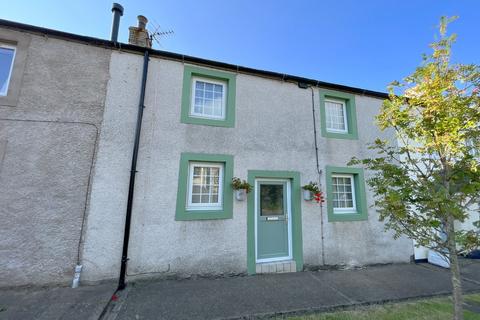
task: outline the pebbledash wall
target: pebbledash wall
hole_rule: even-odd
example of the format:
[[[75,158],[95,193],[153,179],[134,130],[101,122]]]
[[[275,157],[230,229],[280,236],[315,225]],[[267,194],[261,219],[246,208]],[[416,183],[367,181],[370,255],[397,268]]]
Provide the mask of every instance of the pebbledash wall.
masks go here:
[[[93,165],[97,137],[102,120],[104,102],[109,71],[110,50],[55,38],[21,29],[2,26],[0,30],[0,43],[16,47],[15,58],[7,96],[0,96],[0,218],[0,286],[37,285],[56,283],[69,283],[78,258],[83,219],[85,215],[90,173]]]
[[[89,282],[118,277],[120,266],[131,161],[143,63],[142,48],[9,22],[1,20],[0,40],[16,46],[16,55],[8,96],[0,98],[0,211],[3,223],[0,227],[0,286],[58,283],[66,284],[71,281],[75,264],[79,261],[83,266],[82,280]],[[245,180],[255,172],[282,171],[299,179],[294,185],[293,196],[300,200],[300,185],[317,180],[312,112],[311,89],[301,89],[295,82],[282,81],[280,76],[240,67],[220,70],[223,64],[185,57],[190,63],[181,63],[182,56],[151,50],[142,133],[141,136],[127,275],[197,274],[257,272],[251,265],[252,232],[248,213],[253,200],[233,201],[233,212],[228,212],[226,219],[180,221],[176,214],[181,153],[228,155],[233,159],[233,175]],[[298,202],[294,252],[298,271],[305,265],[338,264],[361,265],[375,263],[408,262],[413,252],[412,242],[404,237],[394,241],[391,234],[385,233],[372,204],[372,195],[367,188],[365,205],[369,212],[359,221],[334,221],[328,217],[328,203],[323,206],[302,200]],[[326,178],[332,167],[345,167],[352,156],[362,157],[371,155],[365,144],[378,136],[394,140],[391,132],[380,132],[372,122],[383,100],[373,94],[354,94],[345,86],[342,92],[328,93],[355,101],[356,131],[347,139],[339,139],[324,132],[320,107],[325,90],[314,86],[318,146],[323,191],[327,189]],[[204,73],[226,72],[235,82],[234,118],[224,127],[190,123],[181,112],[185,70],[201,68]]]
[[[182,153],[229,155],[233,157],[233,175],[246,180],[252,170],[286,171],[299,173],[301,185],[317,180],[312,113],[312,89],[300,89],[297,84],[253,75],[222,70],[235,79],[235,119],[232,127],[221,127],[202,124],[189,124],[181,121],[182,94],[185,68],[201,68],[207,73],[216,69],[151,56],[149,67],[136,182],[127,274],[131,276],[139,275],[232,273],[255,272],[248,268],[249,254],[248,206],[250,201],[233,201],[233,215],[227,219],[178,221],[176,217],[180,160]],[[130,168],[143,58],[140,54],[113,51],[111,56],[104,117],[95,167],[85,238],[82,279],[88,282],[117,277],[119,272]],[[372,193],[366,189],[367,218],[359,221],[329,221],[327,206],[300,200],[301,222],[300,260],[296,262],[298,271],[305,265],[360,265],[376,263],[408,262],[413,254],[412,241],[403,237],[395,241],[390,233],[385,233],[373,205]],[[321,88],[313,87],[315,105],[320,168],[323,172],[321,177],[324,192],[326,188],[327,167],[345,167],[352,156],[363,157],[374,156],[365,145],[378,137],[394,140],[393,132],[380,132],[373,122],[382,102],[380,98],[364,95],[348,96],[355,101],[358,136],[354,134],[350,139],[337,139],[322,133],[320,114]],[[297,188],[292,191],[299,199],[301,190]],[[348,92],[334,92],[333,95],[352,94]]]

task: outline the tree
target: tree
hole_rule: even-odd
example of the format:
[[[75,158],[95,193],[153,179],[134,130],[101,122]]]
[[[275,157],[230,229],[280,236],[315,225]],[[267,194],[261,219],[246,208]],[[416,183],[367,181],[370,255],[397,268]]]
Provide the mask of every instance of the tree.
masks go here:
[[[422,63],[413,73],[402,80],[393,82],[389,87],[389,99],[385,100],[376,120],[381,130],[394,130],[398,142],[377,140],[368,147],[377,151],[377,157],[368,159],[352,159],[351,164],[361,164],[373,173],[367,182],[375,194],[375,205],[378,209],[380,220],[385,222],[386,229],[393,230],[395,238],[405,235],[416,240],[417,244],[437,251],[450,261],[454,307],[454,319],[463,319],[463,300],[458,255],[479,247],[480,239],[478,232],[458,229],[454,223],[464,221],[473,209],[477,210],[480,197],[480,162],[479,158],[480,142],[480,66],[452,63],[451,58],[451,47],[457,35],[446,35],[447,24],[456,19],[441,17],[440,38],[429,46],[434,50],[430,55],[424,55]]]

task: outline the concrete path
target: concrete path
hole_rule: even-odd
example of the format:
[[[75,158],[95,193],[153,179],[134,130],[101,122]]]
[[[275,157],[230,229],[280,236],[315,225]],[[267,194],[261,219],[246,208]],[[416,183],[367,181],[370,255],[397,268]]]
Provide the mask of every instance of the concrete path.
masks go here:
[[[104,308],[110,299],[116,287],[117,282],[91,286],[85,286],[74,289],[67,287],[57,287],[9,289],[0,289],[0,319],[20,319],[24,320],[33,319],[46,320],[67,319],[71,320],[82,319],[98,319]]]
[[[139,281],[128,285],[127,289],[119,293],[119,299],[109,304],[103,320],[150,319],[234,319],[260,317],[269,317],[307,313],[351,306],[449,294],[451,290],[449,270],[442,269],[428,264],[399,264],[395,265],[376,266],[355,270],[338,270],[238,277],[233,278],[186,280],[161,280]],[[47,288],[33,288],[0,290],[0,319],[98,319],[115,289],[116,282],[93,286],[86,286],[75,289],[65,287]],[[480,260],[462,260],[463,283],[466,292],[480,292]]]
[[[121,298],[114,314],[109,319],[226,319],[266,317],[331,310],[340,307],[383,302],[449,294],[451,290],[449,270],[442,269],[428,264],[402,264],[370,267],[359,270],[305,272],[271,275],[217,279],[145,281],[130,284],[125,297]],[[464,260],[463,281],[465,292],[480,292],[480,261]]]

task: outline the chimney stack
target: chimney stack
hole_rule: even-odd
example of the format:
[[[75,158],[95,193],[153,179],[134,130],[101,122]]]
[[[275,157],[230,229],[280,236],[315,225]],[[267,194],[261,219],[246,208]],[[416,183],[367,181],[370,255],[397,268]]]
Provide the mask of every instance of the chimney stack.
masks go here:
[[[129,27],[129,44],[151,48],[152,46],[151,40],[149,36],[148,31],[146,27],[148,21],[146,17],[141,15],[137,16],[138,21],[138,25],[137,27],[131,26],[133,27]]]
[[[120,22],[120,18],[123,14],[124,9],[121,5],[117,3],[113,3],[112,9],[113,15],[112,25],[111,32],[111,41],[116,42],[117,42],[118,36],[119,26]]]

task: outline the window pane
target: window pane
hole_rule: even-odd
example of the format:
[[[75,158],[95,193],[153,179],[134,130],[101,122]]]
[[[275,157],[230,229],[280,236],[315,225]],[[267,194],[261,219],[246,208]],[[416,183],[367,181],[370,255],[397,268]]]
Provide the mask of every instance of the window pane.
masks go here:
[[[0,95],[5,95],[7,94],[10,75],[14,57],[15,50],[10,48],[0,47]]]
[[[203,90],[204,88],[204,84],[206,83],[199,81],[197,81],[196,84],[196,89]],[[202,91],[198,91],[201,93],[202,93]]]
[[[325,101],[326,124],[327,129],[339,131],[346,131],[346,116],[344,112],[344,104],[337,102],[329,101]]]
[[[200,186],[202,182],[201,183],[202,179],[201,176],[200,176],[195,177],[194,175],[193,182],[193,186],[198,185],[199,185],[200,188]]]
[[[224,110],[225,106],[225,94],[224,85],[213,83],[206,81],[199,80],[195,80],[193,105],[191,108],[191,113],[197,116],[201,116],[218,119],[223,119],[225,114]]]
[[[220,183],[221,167],[217,166],[203,165],[200,164],[191,166],[190,179],[191,188],[190,189],[190,204],[197,204],[197,207],[202,207],[202,203],[210,207],[217,205],[221,205],[221,200],[219,195],[220,191]]]
[[[272,185],[260,184],[260,216],[280,215],[284,215],[284,208],[283,193],[284,189],[283,185]]]
[[[334,208],[341,209],[350,209],[354,208],[353,191],[352,183],[353,181],[353,176],[351,177],[332,177],[332,183],[333,199],[332,203]]]

